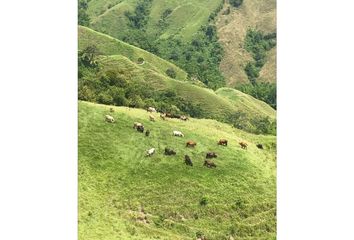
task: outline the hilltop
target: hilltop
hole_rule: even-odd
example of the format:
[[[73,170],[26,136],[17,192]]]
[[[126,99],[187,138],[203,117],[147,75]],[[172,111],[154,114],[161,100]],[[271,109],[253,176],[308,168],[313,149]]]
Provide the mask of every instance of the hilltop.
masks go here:
[[[174,119],[162,120],[156,115],[156,123],[148,120],[149,113],[145,110],[122,107],[113,107],[116,112],[110,113],[108,106],[79,101],[79,239],[91,240],[102,239],[108,240],[113,239],[195,239],[197,235],[204,235],[209,240],[228,239],[231,235],[235,239],[276,239],[276,226],[275,157],[276,140],[274,136],[253,135],[214,120],[192,118],[186,122]],[[219,155],[213,161],[218,165],[214,170],[202,166],[207,151],[214,151]],[[148,138],[131,127],[135,121],[142,122],[151,133]],[[166,146],[172,148],[177,152],[177,156],[164,156],[163,151]],[[189,154],[193,162],[193,167],[186,166],[183,162],[184,154]],[[196,149],[187,149],[184,144],[189,139],[197,142]],[[104,114],[110,114],[117,120],[112,124],[104,121]],[[155,147],[157,151],[152,157],[145,157],[145,150]],[[229,140],[229,145],[225,147],[216,144],[221,137]],[[185,134],[185,138],[173,137],[172,130],[179,130]],[[243,151],[238,144],[239,141],[246,141],[249,145],[248,149]],[[261,150],[256,147],[256,143],[262,143],[265,149]]]

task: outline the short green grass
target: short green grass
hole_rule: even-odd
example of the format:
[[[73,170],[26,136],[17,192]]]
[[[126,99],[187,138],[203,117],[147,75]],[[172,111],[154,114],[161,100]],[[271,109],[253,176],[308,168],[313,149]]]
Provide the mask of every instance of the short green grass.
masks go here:
[[[167,76],[166,70],[170,68],[174,69],[176,73],[176,79],[183,80],[187,80],[187,73],[178,67],[171,63],[167,61],[162,59],[157,56],[146,51],[109,36],[95,31],[87,27],[79,26],[78,31],[79,47],[79,51],[89,46],[95,45],[98,49],[101,54],[106,55],[120,55],[124,56],[128,58],[132,61],[136,63],[140,57],[144,59],[144,64],[140,65],[155,71],[163,75]]]
[[[199,119],[191,119],[186,122],[174,119],[161,120],[156,113],[156,123],[148,120],[149,113],[144,110],[121,107],[113,107],[116,112],[110,113],[108,106],[79,101],[78,125],[79,182],[79,239],[85,240],[138,239],[195,239],[198,232],[204,234],[208,240],[223,240],[231,236],[235,239],[275,239],[276,223],[276,184],[275,137],[249,134],[213,120]],[[202,166],[207,151],[215,151],[219,156],[214,160],[217,165],[217,169],[209,169]],[[149,138],[132,128],[135,121],[143,123],[151,132]],[[163,151],[166,146],[178,151],[176,156],[164,156]],[[148,223],[136,220],[142,206],[145,211]],[[184,154],[189,154],[194,164],[192,168],[183,163]],[[188,139],[198,142],[195,149],[187,149],[184,144]],[[217,141],[221,138],[229,139],[229,147],[218,146]],[[153,146],[157,152],[151,157],[145,157],[145,151]],[[112,124],[105,122],[104,117],[107,113],[111,115],[117,120]],[[173,137],[172,130],[180,130],[185,134],[185,138]],[[238,144],[240,140],[248,142],[249,146],[247,150],[242,150]],[[262,151],[256,147],[255,143],[262,143],[266,148]],[[204,206],[200,205],[201,198],[206,198],[208,203]]]

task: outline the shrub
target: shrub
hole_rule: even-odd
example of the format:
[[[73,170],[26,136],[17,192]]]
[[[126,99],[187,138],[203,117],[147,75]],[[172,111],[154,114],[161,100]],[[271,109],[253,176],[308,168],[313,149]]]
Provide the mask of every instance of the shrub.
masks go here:
[[[229,0],[229,3],[233,6],[237,8],[240,6],[241,6],[241,5],[243,2],[243,0]]]
[[[174,79],[176,78],[176,73],[174,69],[170,68],[169,67],[166,71],[166,74],[170,77]]]
[[[138,63],[139,64],[145,63],[144,62],[144,58],[140,57],[139,57],[137,61]]]
[[[207,196],[206,198],[205,196],[201,198],[200,203],[201,206],[205,206],[209,203],[208,202]]]

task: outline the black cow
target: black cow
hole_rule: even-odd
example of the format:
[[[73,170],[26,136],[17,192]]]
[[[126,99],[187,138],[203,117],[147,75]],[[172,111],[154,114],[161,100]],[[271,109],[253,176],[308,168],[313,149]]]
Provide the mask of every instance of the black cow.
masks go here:
[[[187,155],[185,155],[185,164],[190,166],[194,166],[193,165],[191,158]]]
[[[257,146],[256,144],[257,148],[262,149],[264,149],[262,144],[257,144]]]
[[[217,158],[217,154],[214,152],[209,152],[206,154],[206,158]]]
[[[209,168],[216,168],[216,164],[210,160],[205,160],[204,165],[205,166]]]
[[[142,134],[144,131],[144,126],[137,126],[137,131],[141,132]]]
[[[167,155],[176,155],[176,152],[174,150],[167,148],[165,148],[165,150],[164,154]]]
[[[149,136],[150,134],[150,130],[146,130],[145,135],[145,136]]]

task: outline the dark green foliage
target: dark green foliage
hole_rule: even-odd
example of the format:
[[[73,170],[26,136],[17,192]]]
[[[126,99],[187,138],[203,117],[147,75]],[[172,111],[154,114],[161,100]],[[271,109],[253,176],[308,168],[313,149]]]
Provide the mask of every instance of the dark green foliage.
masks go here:
[[[78,62],[79,66],[82,65],[86,67],[96,68],[98,65],[95,59],[100,54],[96,46],[94,45],[92,45],[87,47],[83,50],[78,52]],[[79,73],[80,75],[80,70]]]
[[[86,11],[88,7],[87,1],[85,0],[79,0],[78,5],[78,24],[84,26],[89,26],[90,20],[89,16]]]
[[[166,71],[166,74],[170,77],[174,79],[176,78],[176,73],[174,69],[170,68],[169,67]]]
[[[244,84],[238,87],[238,91],[239,90],[265,102],[271,106],[275,109],[277,108],[276,99],[276,84],[274,83],[258,83],[254,84]]]
[[[269,134],[276,135],[276,123],[275,121],[271,121],[268,117],[259,117],[251,120],[251,122],[256,128],[254,133],[257,134]]]
[[[207,196],[206,198],[205,196],[201,198],[200,203],[201,206],[205,206],[209,203],[208,202]]]
[[[152,2],[152,0],[140,0],[137,5],[134,12],[133,13],[129,12],[130,11],[125,12],[125,15],[129,20],[131,27],[139,29],[141,29],[146,25]]]
[[[139,57],[137,61],[139,63],[137,64],[142,64],[144,61],[144,59],[140,57]]]
[[[240,6],[241,6],[241,5],[243,2],[243,0],[229,0],[229,3],[233,6],[237,8]]]
[[[211,22],[222,8],[222,3],[216,11],[211,14],[209,18],[210,24],[201,27],[199,31],[194,35],[193,39],[188,42],[181,41],[177,36],[170,37],[166,39],[162,39],[158,38],[159,34],[146,32],[144,29],[150,10],[151,2],[147,0],[138,2],[139,12],[137,7],[134,13],[127,12],[125,13],[131,24],[131,28],[125,35],[122,40],[130,44],[137,46],[172,62],[187,72],[192,77],[198,79],[212,89],[216,89],[225,86],[225,80],[219,69],[219,67],[223,54],[223,50],[218,40],[216,28]],[[173,10],[167,8],[162,14],[158,24],[161,30],[167,25],[166,20]]]
[[[256,84],[256,80],[259,76],[259,73],[265,62],[266,52],[273,48],[276,44],[276,33],[271,33],[266,35],[259,31],[250,28],[247,32],[244,42],[244,48],[249,52],[250,52],[255,62],[248,62],[245,67],[245,71],[249,79],[252,84]]]

